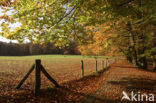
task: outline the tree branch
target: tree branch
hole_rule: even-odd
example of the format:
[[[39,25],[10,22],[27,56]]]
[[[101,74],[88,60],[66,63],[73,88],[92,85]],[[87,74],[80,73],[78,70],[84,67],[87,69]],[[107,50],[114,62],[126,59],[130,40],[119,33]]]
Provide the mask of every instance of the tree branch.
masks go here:
[[[128,1],[118,5],[116,6],[122,6],[127,4],[135,0],[128,0]]]
[[[65,18],[72,13],[73,10],[75,10],[75,8],[74,6],[70,12],[66,14],[56,22],[53,26],[47,28],[50,29],[51,29],[51,28],[59,23]],[[77,9],[77,8],[76,7],[76,9]]]

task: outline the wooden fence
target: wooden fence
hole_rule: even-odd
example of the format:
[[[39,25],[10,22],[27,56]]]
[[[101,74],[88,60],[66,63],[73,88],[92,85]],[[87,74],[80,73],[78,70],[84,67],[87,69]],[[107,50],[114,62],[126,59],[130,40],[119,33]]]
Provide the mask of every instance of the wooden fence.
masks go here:
[[[16,87],[16,89],[19,89],[22,85],[26,79],[27,79],[31,72],[35,69],[35,82],[34,93],[35,95],[39,95],[40,91],[41,83],[41,72],[56,86],[54,87],[59,87],[59,84],[50,76],[41,63],[41,61],[42,60],[38,59],[34,61],[36,62],[34,63],[26,74]],[[111,59],[106,58],[105,60],[105,64],[103,59],[102,58],[101,63],[101,68],[104,69],[108,67],[118,59],[109,60]],[[83,78],[85,74],[84,73],[84,68],[85,70],[84,65],[84,60],[81,60],[81,74]],[[98,73],[98,69],[101,69],[99,68],[98,67],[98,60],[96,57],[95,62],[95,72]]]
[[[102,70],[100,69],[106,69],[107,68],[116,61],[118,60],[118,58],[112,59],[108,59],[107,57],[104,61],[104,59],[101,60],[101,68],[98,68],[98,60],[99,59],[95,58],[95,72],[98,73],[98,69]],[[84,60],[81,60],[81,74],[83,78],[84,76],[84,72],[85,68],[84,67]],[[105,64],[104,62],[105,60]]]

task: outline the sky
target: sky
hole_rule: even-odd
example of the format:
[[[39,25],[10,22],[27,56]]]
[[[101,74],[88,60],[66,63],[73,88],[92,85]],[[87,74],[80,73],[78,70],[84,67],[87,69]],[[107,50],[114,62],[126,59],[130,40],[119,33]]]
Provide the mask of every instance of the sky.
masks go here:
[[[7,39],[4,37],[0,36],[0,41],[9,43],[10,42],[17,43],[17,40],[11,40]],[[15,28],[20,26],[22,24],[18,23],[16,23],[8,25],[11,27],[11,30],[15,29]],[[0,16],[4,15],[3,11],[0,7]],[[11,14],[12,11],[9,11],[5,13],[8,15],[12,15],[12,12]],[[0,19],[0,24],[5,20]],[[0,28],[0,33],[1,31],[1,26]]]

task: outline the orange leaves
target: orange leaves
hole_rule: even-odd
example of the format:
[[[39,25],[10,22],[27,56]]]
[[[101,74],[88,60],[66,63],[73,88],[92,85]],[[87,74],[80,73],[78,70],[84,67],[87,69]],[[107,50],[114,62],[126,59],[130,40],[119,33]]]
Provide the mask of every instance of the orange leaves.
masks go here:
[[[87,55],[97,55],[104,54],[103,50],[104,51],[106,47],[104,46],[107,44],[108,40],[111,36],[113,34],[109,33],[103,33],[111,26],[107,26],[111,23],[109,22],[105,23],[107,24],[103,24],[100,26],[95,27],[93,26],[87,26],[86,29],[88,29],[92,32],[87,33],[87,35],[92,35],[93,37],[93,42],[86,45],[82,45],[78,46],[79,53],[80,52],[82,53],[80,54]],[[94,29],[97,29],[97,31],[94,31]]]
[[[7,7],[11,5],[15,5],[18,0],[1,0],[0,2],[0,6],[2,6]]]

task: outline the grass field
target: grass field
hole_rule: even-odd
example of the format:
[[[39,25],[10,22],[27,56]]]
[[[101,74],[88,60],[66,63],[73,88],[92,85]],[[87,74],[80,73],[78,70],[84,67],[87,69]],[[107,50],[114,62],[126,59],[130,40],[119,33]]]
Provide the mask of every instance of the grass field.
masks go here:
[[[21,57],[15,56],[0,56],[0,94],[2,95],[7,91],[13,90],[18,83],[23,77],[27,72],[31,66],[35,61],[35,59],[40,59],[42,60],[42,64],[50,75],[60,84],[68,81],[75,80],[81,78],[81,60],[84,60],[84,73],[85,75],[89,75],[95,72],[95,58],[90,56],[91,57],[76,55],[77,56],[67,55],[38,55],[36,56],[19,56]],[[34,84],[34,72],[33,72],[22,86],[23,89],[33,90]],[[41,79],[42,84],[41,88],[45,88],[49,86],[53,86],[54,85],[42,75],[41,74],[42,78],[42,81]],[[98,70],[101,70],[101,61],[103,60],[105,61],[107,57],[101,56],[98,57]]]

